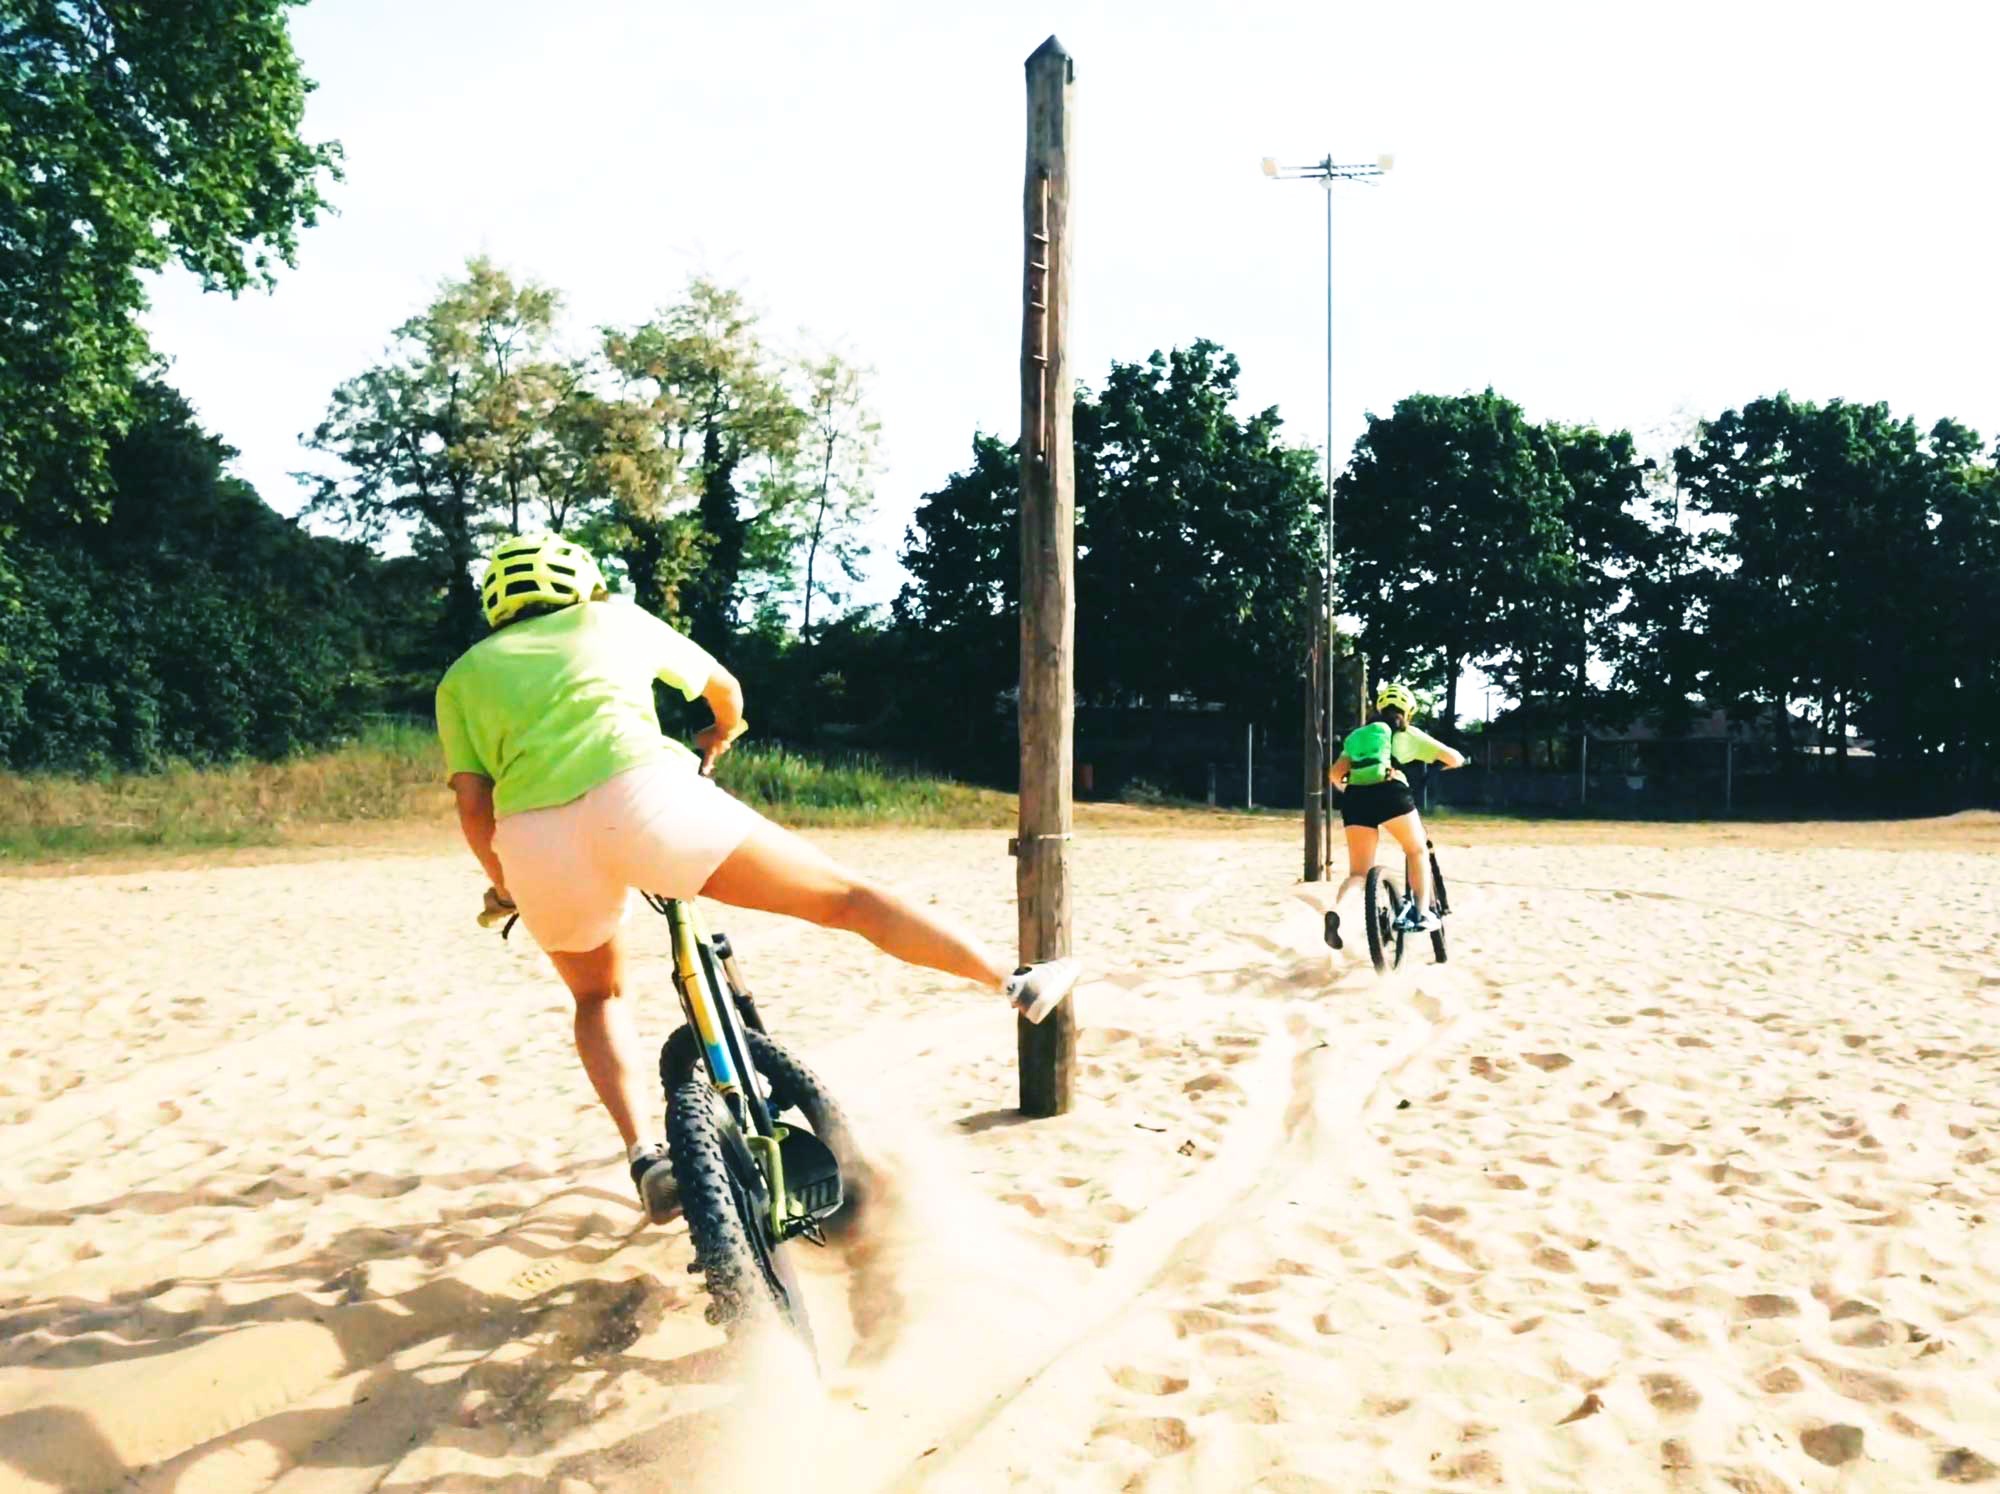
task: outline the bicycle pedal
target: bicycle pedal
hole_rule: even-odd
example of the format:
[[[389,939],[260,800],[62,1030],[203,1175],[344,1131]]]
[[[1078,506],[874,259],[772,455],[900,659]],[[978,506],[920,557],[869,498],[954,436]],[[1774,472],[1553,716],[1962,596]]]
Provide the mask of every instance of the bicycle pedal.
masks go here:
[[[792,1199],[813,1219],[826,1218],[840,1209],[844,1197],[838,1161],[828,1146],[817,1136],[802,1127],[788,1127],[780,1146],[785,1186]]]

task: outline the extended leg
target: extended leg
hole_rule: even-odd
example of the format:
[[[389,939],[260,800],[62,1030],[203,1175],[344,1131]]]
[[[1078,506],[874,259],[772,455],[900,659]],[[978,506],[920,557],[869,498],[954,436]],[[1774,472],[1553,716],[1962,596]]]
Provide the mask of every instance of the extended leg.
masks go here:
[[[719,867],[703,889],[703,895],[728,904],[779,913],[861,935],[887,953],[906,962],[954,974],[996,990],[1003,989],[1009,973],[985,944],[950,920],[917,906],[840,866],[804,839],[776,826],[763,823]]]

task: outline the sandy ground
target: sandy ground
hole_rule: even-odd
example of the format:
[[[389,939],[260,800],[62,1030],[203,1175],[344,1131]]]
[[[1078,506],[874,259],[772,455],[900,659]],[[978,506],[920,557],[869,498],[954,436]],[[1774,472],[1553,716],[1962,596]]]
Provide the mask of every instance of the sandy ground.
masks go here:
[[[705,1322],[681,1227],[643,1228],[613,1141],[570,1054],[566,999],[531,949],[478,931],[470,859],[435,842],[0,881],[0,1177],[0,1489],[602,1491],[803,1486],[840,1490],[1896,1490],[2000,1480],[2000,821],[1990,816],[1894,827],[1439,827],[1454,896],[1451,964],[1416,963],[1388,980],[1319,943],[1319,917],[1299,894],[1293,824],[1126,815],[1090,821],[1076,845],[1076,929],[1097,981],[1080,995],[1080,1100],[1067,1118],[1023,1124],[1014,1105],[1013,1020],[989,998],[893,965],[852,940],[742,913],[725,918],[773,1027],[825,1073],[896,1180],[895,1201],[847,1251],[799,1248],[825,1361],[818,1381],[785,1345],[731,1349]],[[818,834],[836,853],[1009,939],[1013,869],[997,832]],[[642,959],[643,1019],[663,1038],[676,1013],[660,959]]]

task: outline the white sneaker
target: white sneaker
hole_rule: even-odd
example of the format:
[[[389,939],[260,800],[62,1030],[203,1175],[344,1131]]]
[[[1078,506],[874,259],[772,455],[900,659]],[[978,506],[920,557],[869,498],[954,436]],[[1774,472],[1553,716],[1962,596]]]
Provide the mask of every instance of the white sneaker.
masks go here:
[[[651,1221],[656,1224],[669,1222],[679,1211],[678,1191],[665,1145],[656,1143],[630,1162],[630,1171],[642,1203]]]
[[[1399,925],[1404,931],[1414,933],[1435,931],[1442,927],[1441,922],[1433,910],[1427,907],[1418,907],[1413,904],[1408,904]]]
[[[1006,981],[1003,990],[1010,1004],[1031,1023],[1039,1023],[1068,996],[1080,977],[1080,966],[1074,958],[1062,958],[1019,968]]]

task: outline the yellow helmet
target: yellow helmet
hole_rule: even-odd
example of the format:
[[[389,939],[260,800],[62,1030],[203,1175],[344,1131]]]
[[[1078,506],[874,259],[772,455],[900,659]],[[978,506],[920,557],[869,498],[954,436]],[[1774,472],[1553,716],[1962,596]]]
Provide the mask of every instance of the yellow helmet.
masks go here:
[[[1376,698],[1376,709],[1380,711],[1392,708],[1399,709],[1408,718],[1415,718],[1417,704],[1415,696],[1404,686],[1396,681],[1381,685]]]
[[[540,533],[509,537],[493,553],[480,581],[482,608],[489,627],[497,628],[529,606],[568,606],[606,593],[605,583],[596,562],[585,549],[553,533]]]

